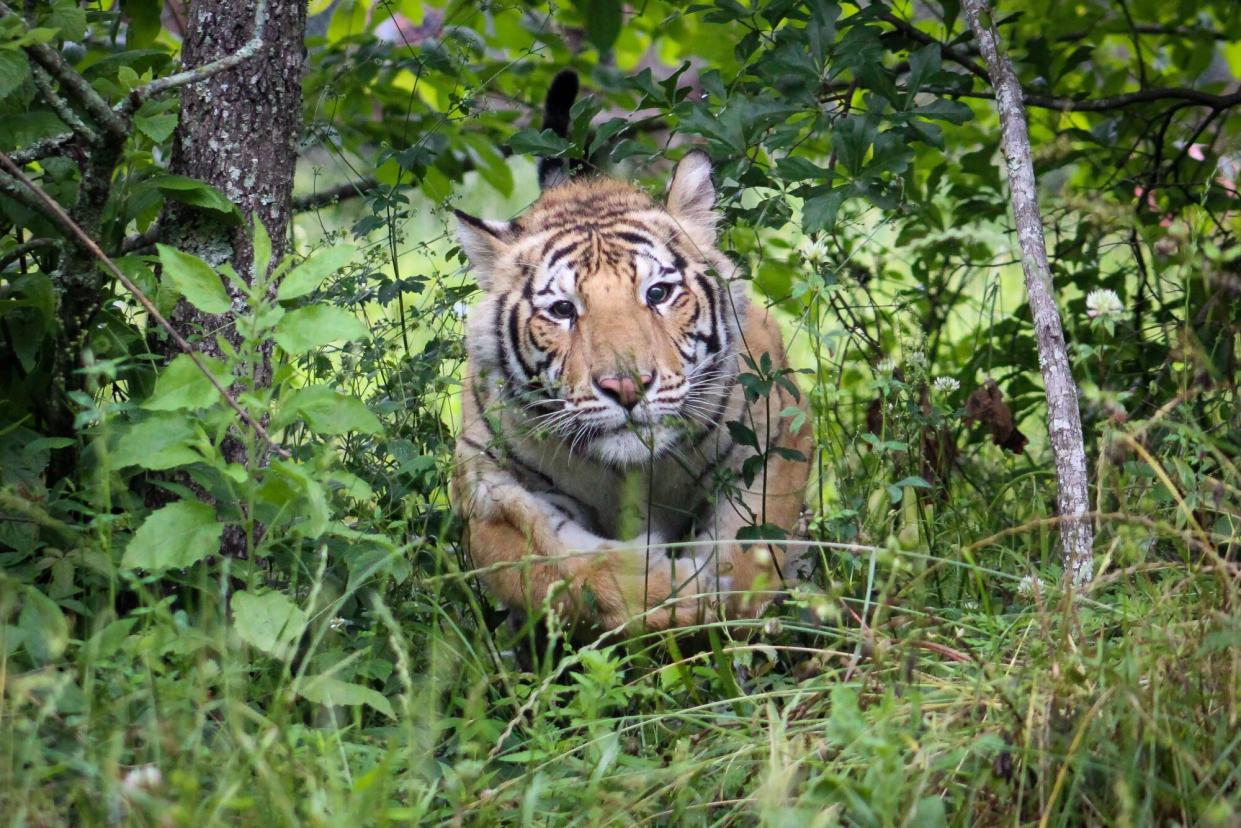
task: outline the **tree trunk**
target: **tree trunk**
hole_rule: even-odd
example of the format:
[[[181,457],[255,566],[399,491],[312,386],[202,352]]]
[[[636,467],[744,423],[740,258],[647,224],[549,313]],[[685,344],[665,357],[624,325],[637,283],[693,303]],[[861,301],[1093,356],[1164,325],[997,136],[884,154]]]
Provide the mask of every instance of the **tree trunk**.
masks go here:
[[[302,79],[307,0],[267,0],[264,8],[254,0],[193,0],[183,43],[183,65],[189,70],[237,52],[256,34],[256,12],[263,20],[263,44],[255,55],[236,67],[184,88],[170,166],[171,172],[204,181],[222,192],[240,211],[245,220],[239,225],[227,225],[218,214],[171,201],[161,222],[164,242],[196,255],[216,267],[228,263],[247,282],[252,281],[252,229],[255,218],[262,222],[271,238],[273,263],[284,254],[292,210],[292,189],[302,117]],[[182,301],[173,315],[172,324],[203,353],[220,356],[217,334],[236,346],[241,338],[229,314],[210,316]],[[270,384],[270,344],[240,383],[253,389]],[[244,556],[249,545],[244,532],[228,530],[220,543],[223,555]],[[229,436],[221,448],[228,461],[246,464],[259,458],[247,458],[244,443]],[[241,306],[240,291],[226,282],[236,308]]]
[[[239,226],[227,226],[209,212],[173,203],[167,212],[166,241],[217,266],[227,262],[248,282],[251,276],[252,252],[250,236],[253,219],[262,221],[273,241],[273,262],[284,253],[290,218],[293,181],[302,116],[301,80],[305,49],[306,0],[266,0],[263,46],[254,57],[237,67],[184,89],[170,167],[172,172],[202,180],[220,190],[237,206],[246,220]],[[191,5],[183,49],[183,62],[188,70],[236,52],[254,35],[256,0],[197,0]],[[183,303],[176,314],[178,327],[187,336],[200,326],[215,331],[228,321],[205,315]],[[200,344],[205,353],[216,353],[214,338]],[[237,335],[232,327],[223,327],[225,336],[235,343]]]
[[[1006,162],[1011,204],[1021,251],[1026,288],[1033,318],[1038,352],[1048,409],[1049,438],[1057,475],[1060,529],[1065,575],[1074,586],[1081,586],[1092,578],[1093,527],[1087,515],[1089,508],[1088,479],[1076,385],[1072,376],[1046,251],[1021,88],[1009,58],[1001,51],[998,34],[993,30],[988,0],[964,0],[965,13],[987,66],[1001,123],[1001,146]]]

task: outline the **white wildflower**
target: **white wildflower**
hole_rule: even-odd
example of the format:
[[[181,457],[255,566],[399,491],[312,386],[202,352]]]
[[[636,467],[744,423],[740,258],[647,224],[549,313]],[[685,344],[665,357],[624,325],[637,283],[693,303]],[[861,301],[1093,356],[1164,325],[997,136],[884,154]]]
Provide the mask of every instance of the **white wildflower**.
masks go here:
[[[798,246],[798,252],[804,261],[813,267],[818,267],[828,262],[829,258],[829,251],[826,241],[820,238],[805,237]]]
[[[1123,312],[1124,308],[1118,295],[1110,289],[1095,289],[1088,294],[1086,300],[1086,309],[1087,317],[1091,319],[1119,317]]]
[[[329,629],[335,632],[339,632],[347,627],[348,621],[341,617],[335,617],[328,622]]]
[[[1016,590],[1018,595],[1024,598],[1034,598],[1040,595],[1043,591],[1043,584],[1040,578],[1035,575],[1026,575],[1019,582]]]
[[[923,351],[919,350],[910,353],[906,358],[907,363],[915,367],[924,367],[927,363],[926,357]]]
[[[960,384],[958,380],[952,377],[942,376],[934,378],[932,384],[934,389],[942,393],[950,393],[954,392],[960,388]]]
[[[153,764],[146,764],[134,768],[127,772],[121,781],[121,787],[125,794],[131,794],[137,791],[151,792],[159,788],[162,784],[162,775],[159,769]]]
[[[897,366],[896,362],[889,358],[885,358],[876,365],[876,369],[879,373],[890,374],[894,372]]]
[[[459,319],[464,320],[468,316],[469,306],[464,302],[457,302],[452,307],[453,314]]]

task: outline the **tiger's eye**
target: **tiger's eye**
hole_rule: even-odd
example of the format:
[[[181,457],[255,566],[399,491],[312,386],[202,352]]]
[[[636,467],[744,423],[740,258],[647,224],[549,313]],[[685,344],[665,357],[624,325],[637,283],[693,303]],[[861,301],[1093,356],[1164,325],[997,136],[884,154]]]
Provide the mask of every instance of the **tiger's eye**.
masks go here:
[[[646,299],[649,304],[657,304],[665,300],[669,295],[671,291],[670,287],[665,284],[656,284],[649,287],[646,292]]]
[[[575,305],[571,302],[567,300],[559,300],[550,305],[549,311],[554,317],[562,319],[569,319],[575,316],[576,310]]]

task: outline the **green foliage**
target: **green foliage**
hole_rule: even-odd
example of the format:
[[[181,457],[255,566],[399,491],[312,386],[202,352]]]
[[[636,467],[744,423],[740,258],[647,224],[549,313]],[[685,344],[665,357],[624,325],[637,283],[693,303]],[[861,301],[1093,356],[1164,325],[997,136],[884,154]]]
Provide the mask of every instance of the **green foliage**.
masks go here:
[[[296,253],[273,263],[268,233],[217,190],[165,169],[179,119],[175,93],[145,98],[109,160],[89,111],[30,60],[34,43],[56,49],[113,111],[146,82],[175,72],[180,40],[152,0],[96,5],[40,0],[0,23],[0,147],[80,222],[163,314],[181,320],[187,304],[223,320],[184,332],[194,345],[219,344],[219,357],[181,355],[144,308],[6,177],[0,193],[0,811],[19,824],[460,822],[860,824],[1231,824],[1237,819],[1238,523],[1239,170],[1237,105],[1204,106],[1179,96],[1077,112],[1074,103],[1161,88],[1228,94],[1241,73],[1236,3],[1004,0],[996,19],[1026,90],[1048,245],[1082,401],[1098,534],[1096,583],[1074,600],[1060,591],[1052,474],[1036,349],[1010,233],[996,117],[957,3],[717,2],[704,4],[311,2],[299,184],[308,196],[348,182],[340,204],[304,210],[291,236]],[[809,529],[814,566],[783,603],[752,623],[713,623],[685,635],[576,640],[546,613],[505,624],[472,573],[446,499],[464,356],[461,318],[473,296],[443,209],[458,200],[488,217],[509,217],[535,196],[528,155],[584,158],[657,189],[684,142],[705,146],[716,165],[723,247],[744,268],[756,298],[784,318],[795,372],[752,361],[740,379],[754,402],[780,386],[808,397],[817,447]],[[252,226],[252,280],[179,250],[162,218],[170,201],[238,232]],[[552,75],[567,65],[584,77],[567,140],[541,128],[537,110]],[[742,539],[782,538],[756,516]],[[737,421],[732,438],[758,447],[761,435]],[[728,485],[758,483],[757,461]],[[980,407],[991,379],[1003,406]],[[203,371],[235,397],[243,421]],[[220,555],[222,537],[245,554]]]

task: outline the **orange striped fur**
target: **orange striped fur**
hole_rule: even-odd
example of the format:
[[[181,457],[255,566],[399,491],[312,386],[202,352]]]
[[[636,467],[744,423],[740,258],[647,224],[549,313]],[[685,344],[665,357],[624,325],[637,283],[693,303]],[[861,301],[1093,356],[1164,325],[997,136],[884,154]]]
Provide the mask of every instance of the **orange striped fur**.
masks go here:
[[[485,221],[460,214],[460,239],[484,293],[468,322],[469,369],[452,492],[454,506],[466,523],[469,553],[493,596],[513,609],[533,610],[548,604],[570,623],[636,631],[698,623],[717,608],[733,616],[755,615],[782,584],[784,548],[736,542],[739,529],[762,522],[792,530],[799,519],[812,449],[808,426],[794,433],[779,412],[803,406],[777,384],[767,397],[749,403],[737,379],[744,354],[786,364],[779,329],[768,313],[752,307],[730,261],[715,248],[714,193],[707,156],[694,151],[678,164],[663,206],[627,183],[598,176],[555,186],[513,222]],[[770,455],[748,490],[737,474],[755,449],[735,442],[727,422],[742,422],[761,440],[793,451]]]

